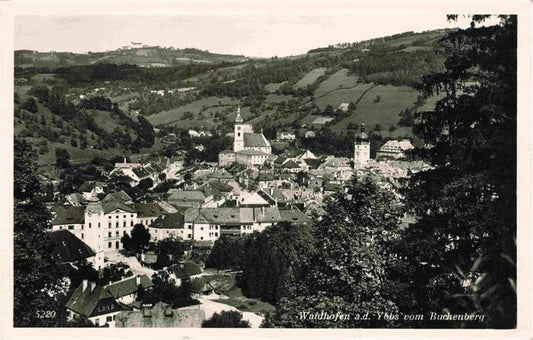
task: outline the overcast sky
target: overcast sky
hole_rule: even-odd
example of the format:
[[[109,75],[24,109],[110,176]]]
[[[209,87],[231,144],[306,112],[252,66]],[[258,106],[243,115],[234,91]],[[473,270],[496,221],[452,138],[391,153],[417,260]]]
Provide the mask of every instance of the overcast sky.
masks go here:
[[[422,9],[374,8],[361,8],[349,3],[338,3],[333,6],[326,3],[266,3],[250,6],[227,3],[209,3],[208,11],[197,8],[165,12],[165,15],[59,15],[33,15],[17,16],[15,20],[15,49],[28,49],[42,51],[61,51],[78,52],[114,50],[133,41],[145,44],[179,48],[192,47],[213,52],[263,57],[296,55],[304,53],[310,49],[340,42],[352,42],[409,31],[422,31],[430,29],[463,26],[467,25],[467,20],[449,23],[444,14]]]

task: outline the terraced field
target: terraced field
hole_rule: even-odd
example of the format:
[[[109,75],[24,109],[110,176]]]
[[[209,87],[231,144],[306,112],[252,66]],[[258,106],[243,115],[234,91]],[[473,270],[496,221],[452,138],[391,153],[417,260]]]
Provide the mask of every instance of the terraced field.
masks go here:
[[[309,72],[297,82],[294,86],[294,88],[302,88],[312,84],[321,76],[326,72],[326,68],[315,68]]]
[[[417,99],[419,92],[413,88],[402,86],[389,86],[379,85],[369,90],[357,105],[357,108],[353,114],[343,119],[331,128],[335,131],[344,131],[350,122],[357,124],[364,122],[369,130],[377,124],[381,124],[383,130],[388,130],[389,126],[398,124],[400,111],[413,106]],[[380,96],[380,102],[375,102],[376,96]]]
[[[314,102],[320,110],[324,110],[327,105],[331,105],[336,109],[342,102],[357,102],[365,92],[375,85],[368,83],[360,83],[350,88],[339,88],[331,90],[324,95],[320,96],[315,96]]]
[[[219,97],[208,97],[201,100],[195,101],[186,105],[177,107],[177,108],[148,116],[147,119],[151,124],[155,126],[176,123],[180,125],[186,121],[180,121],[185,112],[192,112],[197,118],[199,113],[211,107],[217,106],[222,110],[238,105],[239,101],[235,99],[227,97],[217,98]]]
[[[328,79],[327,79],[321,83],[315,92],[315,97],[321,97],[334,90],[339,89],[347,88],[351,88],[357,85],[358,81],[358,77],[354,75],[348,75],[349,69],[342,69],[331,75]]]

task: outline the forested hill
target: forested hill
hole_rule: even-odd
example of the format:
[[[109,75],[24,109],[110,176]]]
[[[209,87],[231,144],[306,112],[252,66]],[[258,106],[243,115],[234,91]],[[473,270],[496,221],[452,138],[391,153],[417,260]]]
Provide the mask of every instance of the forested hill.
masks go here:
[[[159,140],[169,133],[191,128],[211,131],[224,135],[232,131],[237,106],[241,106],[241,115],[258,130],[262,128],[269,139],[275,139],[277,130],[294,131],[300,144],[317,152],[348,156],[352,154],[353,135],[363,121],[373,139],[373,150],[389,138],[413,138],[412,128],[416,111],[433,110],[437,97],[423,98],[418,89],[424,75],[444,70],[444,60],[439,42],[451,30],[435,30],[420,33],[408,32],[361,42],[340,43],[314,49],[303,55],[281,58],[251,59],[241,56],[221,55],[193,49],[144,48],[85,54],[21,51],[15,52],[15,136],[29,140],[40,150],[40,162],[48,163],[54,160],[52,152],[59,144],[67,144],[74,160],[100,155],[128,154],[142,149],[146,152],[159,152],[162,147]],[[152,128],[158,129],[153,142],[145,132]],[[309,130],[316,132],[317,138],[303,138]]]
[[[66,52],[41,52],[29,50],[21,50],[15,51],[15,65],[23,67],[44,67],[48,68],[63,67],[77,65],[89,65],[98,63],[125,64],[137,65],[143,67],[164,67],[191,64],[214,64],[222,62],[232,62],[245,61],[249,59],[243,56],[212,53],[194,48],[177,49],[171,48],[165,48],[157,46],[147,46],[138,48],[118,49],[113,51],[101,52],[74,53]]]

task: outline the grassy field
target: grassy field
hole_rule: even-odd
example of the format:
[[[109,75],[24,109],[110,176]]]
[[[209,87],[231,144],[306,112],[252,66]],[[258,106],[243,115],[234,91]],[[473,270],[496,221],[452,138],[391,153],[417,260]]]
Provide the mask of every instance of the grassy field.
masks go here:
[[[266,302],[256,299],[247,298],[242,294],[242,290],[236,285],[234,273],[230,276],[220,275],[207,276],[204,278],[208,279],[215,288],[215,293],[227,296],[228,298],[215,300],[218,302],[233,306],[244,312],[251,312],[262,315],[273,312],[275,308],[274,306]]]
[[[266,96],[266,98],[265,102],[268,103],[276,103],[287,102],[293,99],[295,99],[295,97],[288,95],[284,95],[270,94]]]
[[[266,91],[270,93],[275,93],[282,85],[286,83],[287,82],[284,82],[280,83],[271,83],[264,86],[265,90]]]
[[[314,83],[318,77],[322,76],[326,71],[326,68],[315,68],[309,72],[294,85],[295,88],[298,88],[305,87]]]
[[[347,88],[335,89],[331,91],[325,95],[319,96],[314,96],[314,102],[320,110],[324,110],[327,105],[332,105],[335,110],[341,103],[357,102],[365,92],[373,86],[373,84],[367,83],[361,83],[352,88]]]
[[[315,97],[320,97],[327,94],[327,93],[337,89],[348,88],[354,87],[358,82],[358,77],[354,75],[348,75],[349,69],[342,69],[331,75],[328,79],[327,79],[321,83],[315,92]]]
[[[369,132],[377,124],[381,124],[384,131],[389,129],[390,125],[396,125],[399,120],[399,113],[404,109],[412,107],[416,100],[418,95],[418,91],[409,87],[399,86],[379,85],[368,92],[357,105],[357,108],[353,114],[340,121],[331,128],[335,131],[341,131],[346,129],[347,125],[351,122],[358,124],[364,122]],[[381,98],[379,102],[375,102],[377,95]]]
[[[196,118],[198,114],[208,108],[215,106],[220,106],[221,109],[237,105],[239,101],[235,99],[227,97],[217,98],[219,97],[210,97],[195,101],[186,105],[177,107],[177,108],[171,110],[165,111],[146,117],[149,122],[154,126],[163,125],[167,125],[173,123],[181,125],[181,119],[184,113],[188,111],[192,112]]]

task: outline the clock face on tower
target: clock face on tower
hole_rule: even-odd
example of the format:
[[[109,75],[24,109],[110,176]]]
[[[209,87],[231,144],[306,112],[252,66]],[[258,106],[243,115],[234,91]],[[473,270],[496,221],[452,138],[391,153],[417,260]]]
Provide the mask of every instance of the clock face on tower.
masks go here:
[[[239,126],[237,126],[237,130],[241,130],[241,127]]]

